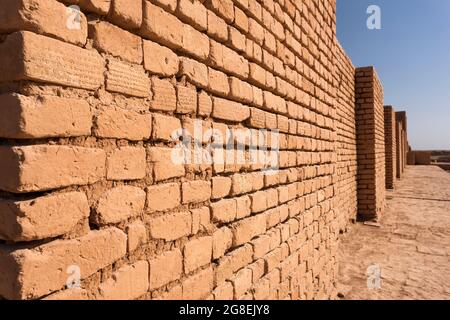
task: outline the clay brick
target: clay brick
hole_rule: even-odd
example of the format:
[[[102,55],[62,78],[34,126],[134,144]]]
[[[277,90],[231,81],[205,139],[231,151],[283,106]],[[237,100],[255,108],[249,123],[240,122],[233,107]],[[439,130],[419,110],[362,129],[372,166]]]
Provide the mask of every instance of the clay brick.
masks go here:
[[[94,183],[105,177],[105,163],[106,156],[103,150],[87,148],[64,146],[34,145],[32,146],[24,146],[10,147],[4,146],[0,147],[0,171],[2,178],[0,181],[0,189],[3,190],[18,193],[41,191],[73,185],[85,185]],[[42,166],[43,162],[47,165]]]
[[[119,107],[111,106],[102,108],[96,118],[96,125],[94,129],[94,134],[99,137],[105,138],[128,139],[126,140],[137,141],[149,139],[152,129],[152,118],[150,114],[142,114],[133,110],[127,110]]]
[[[79,0],[78,3],[82,9],[91,12],[101,15],[106,15],[109,11],[111,3],[111,0]]]
[[[246,39],[245,35],[236,29],[232,27],[228,27],[229,33],[229,40],[228,42],[231,48],[235,50],[240,53],[241,53],[245,52],[247,47]]]
[[[261,191],[250,195],[251,201],[251,207],[252,213],[259,213],[264,211],[267,209],[267,205],[266,196],[267,196],[266,192],[262,191]]]
[[[198,94],[198,115],[203,116],[209,117],[212,111],[212,101],[211,97],[205,92],[203,91]]]
[[[13,201],[15,200],[0,200],[0,232],[0,239],[5,240],[19,242],[26,241],[30,241],[56,237],[70,232],[79,223],[84,219],[88,218],[90,210],[85,194],[81,192],[71,192],[35,198],[31,200]]]
[[[119,26],[125,29],[136,29],[140,27],[142,23],[143,9],[143,4],[141,0],[112,0],[110,11],[108,17],[114,24]]]
[[[99,292],[96,298],[100,300],[130,300],[137,299],[148,291],[149,285],[149,266],[147,261],[139,261],[130,265],[124,266],[112,274],[112,277],[103,282],[99,286]]]
[[[213,237],[213,245],[212,249],[213,257],[214,260],[219,258],[221,257],[231,248],[232,244],[232,233],[230,229],[226,227],[222,227],[214,232]]]
[[[260,45],[262,45],[264,40],[264,29],[257,21],[250,17],[248,22],[249,24],[249,29],[248,33],[249,37],[253,39],[255,41]]]
[[[215,14],[213,11],[208,10],[207,12],[208,28],[207,32],[211,37],[215,38],[220,41],[227,41],[228,37],[228,26],[226,22]]]
[[[177,177],[181,177],[185,175],[185,170],[183,165],[179,163],[174,162],[172,157],[172,153],[174,149],[170,148],[162,147],[150,147],[149,150],[149,160],[153,165],[153,173],[155,181],[161,181]]]
[[[181,300],[182,298],[182,289],[181,285],[177,285],[173,287],[171,287],[168,291],[161,293],[159,293],[155,292],[152,296],[152,300]]]
[[[251,202],[250,197],[246,196],[241,196],[243,197],[235,198],[236,202],[237,213],[236,216],[237,219],[241,219],[247,217],[251,215]]]
[[[152,128],[153,126],[152,138],[156,140],[161,140],[171,142],[169,141],[174,141],[174,137],[176,138],[178,133],[182,128],[180,120],[174,117],[157,114],[153,114],[153,123]]]
[[[209,207],[204,207],[197,209],[193,209],[191,210],[192,216],[192,234],[196,234],[201,231],[206,231],[210,228],[211,224],[210,217],[210,211]]]
[[[108,60],[106,78],[106,90],[113,92],[122,93],[126,95],[144,98],[150,96],[150,79],[146,74],[142,66],[133,65],[110,58]]]
[[[250,112],[249,125],[252,127],[260,129],[264,129],[265,128],[266,120],[266,113],[263,111],[259,109],[255,108],[250,108]]]
[[[252,270],[248,268],[244,268],[236,273],[236,275],[230,280],[233,284],[234,290],[234,298],[237,299],[241,297],[243,295],[251,288],[252,284]]]
[[[239,8],[236,5],[235,7],[235,16],[234,25],[244,33],[247,33],[249,28],[248,23],[248,18],[244,11],[243,11]]]
[[[174,248],[174,250],[165,252],[157,256],[156,258],[149,260],[149,266],[150,270],[149,275],[149,286],[150,290],[154,290],[180,278],[183,271],[183,258],[180,250]]]
[[[143,50],[144,68],[151,73],[159,75],[166,77],[172,76],[178,73],[179,69],[179,59],[177,55],[171,50],[154,42],[146,40],[143,40]]]
[[[233,246],[237,247],[250,241],[254,237],[264,233],[266,230],[266,219],[265,215],[261,214],[243,220],[238,222],[234,223],[231,228],[233,233]]]
[[[225,256],[220,259],[218,264],[216,268],[216,283],[220,284],[224,281],[231,278],[235,272],[250,264],[253,260],[252,256],[253,254],[251,245],[247,244],[243,246],[230,252]]]
[[[233,290],[233,286],[230,282],[226,282],[221,285],[215,288],[213,292],[214,298],[216,300],[233,300],[234,291]]]
[[[262,67],[257,64],[253,63],[249,63],[249,81],[256,84],[261,86],[265,86],[266,82],[266,72]]]
[[[213,241],[211,236],[206,236],[208,237],[203,237],[192,240],[186,243],[184,249],[184,269],[186,274],[187,274],[211,262]]]
[[[260,236],[252,240],[251,243],[253,247],[253,256],[255,260],[264,257],[271,249],[271,240],[270,236],[266,235],[260,235]]]
[[[213,98],[213,109],[212,116],[217,119],[230,121],[235,122],[240,122],[244,121],[248,119],[250,115],[250,109],[246,106],[239,103],[219,98]]]
[[[208,67],[205,65],[189,58],[181,57],[180,60],[180,68],[179,75],[184,76],[191,82],[195,85],[203,88],[207,88],[209,79],[208,76]]]
[[[68,267],[74,265],[79,267],[81,272],[81,279],[85,279],[99,270],[110,265],[126,255],[126,235],[120,230],[116,228],[109,228],[98,231],[92,231],[85,236],[71,240],[57,240],[29,249],[17,249],[13,251],[7,246],[0,247],[0,261],[4,271],[0,275],[0,295],[8,299],[31,299],[40,297],[61,289],[65,286],[68,275],[66,271]]]
[[[232,23],[234,20],[234,6],[232,1],[230,0],[206,0],[205,2],[205,6],[210,9],[214,11],[217,15],[221,16],[227,23]]]
[[[228,78],[226,74],[222,72],[215,70],[211,68],[208,68],[209,83],[208,84],[209,91],[215,94],[226,96],[230,91],[230,87],[228,82]]]
[[[200,1],[192,0],[179,0],[177,10],[177,15],[183,20],[190,24],[201,31],[205,31],[207,28],[207,10]]]
[[[0,103],[2,107],[0,111],[0,136],[4,138],[24,139],[33,138],[62,137],[87,136],[91,134],[92,118],[89,104],[83,100],[77,99],[71,99],[48,96],[25,96],[17,94],[5,94],[0,96]]]
[[[164,211],[176,208],[176,207],[180,206],[181,200],[180,187],[178,183],[168,183],[165,184],[149,186],[147,190],[147,207],[150,212],[160,211]]]
[[[184,24],[174,16],[163,9],[153,4],[149,1],[144,1],[143,14],[143,20],[140,31],[142,35],[152,40],[174,49],[180,49],[183,45],[183,32]]]
[[[89,24],[89,34],[93,41],[93,46],[99,51],[135,64],[141,64],[143,58],[142,45],[142,41],[140,37],[126,31],[107,22],[101,21],[101,22]]]
[[[63,301],[71,301],[88,300],[88,294],[87,290],[75,287],[75,288],[63,290],[55,293],[53,293],[43,298],[42,300]]]
[[[150,1],[160,6],[166,10],[170,12],[174,12],[176,10],[177,6],[177,0],[152,0]]]
[[[209,45],[209,38],[204,34],[198,31],[189,25],[185,24],[184,23],[182,33],[183,31],[182,38],[182,50],[198,59],[202,61],[206,60],[209,55],[210,46]]]
[[[137,216],[143,213],[146,197],[145,191],[137,187],[127,186],[119,186],[105,192],[99,200],[96,209],[96,214],[94,218],[95,222],[100,225],[104,225],[118,223],[127,220],[128,218]]]
[[[177,104],[176,113],[185,114],[195,114],[197,110],[197,91],[193,88],[186,87],[182,86],[177,86]]]
[[[231,190],[231,178],[227,177],[213,177],[212,180],[212,199],[216,199],[223,198],[229,195]]]
[[[182,182],[182,198],[183,204],[204,202],[211,198],[211,183],[212,182],[208,181],[199,180],[197,181]]]
[[[134,251],[140,247],[148,242],[147,230],[145,226],[142,222],[138,220],[128,225],[126,230],[127,232],[128,240],[127,245],[128,251],[129,253]]]
[[[10,33],[15,31],[24,30],[33,32],[56,38],[60,40],[78,45],[84,46],[87,38],[87,20],[83,13],[77,13],[77,21],[70,25],[71,19],[71,15],[64,5],[56,1],[22,0],[2,0],[2,10],[0,14],[0,33]]]
[[[61,41],[42,36],[25,31],[10,34],[3,43],[0,44],[0,76],[0,81],[9,81],[32,80],[91,90],[97,90],[104,82],[104,61],[97,52],[80,48],[74,45],[65,43]],[[53,71],[58,69],[58,73]]]
[[[161,80],[156,78],[152,78],[151,83],[152,83],[153,99],[151,103],[151,109],[165,111],[175,111],[176,107],[176,94],[174,86],[167,80]]]
[[[179,212],[177,213],[169,214],[167,213],[157,217],[151,219],[149,231],[150,231],[150,236],[154,239],[162,239],[168,241],[172,241],[191,234],[192,230],[192,220],[190,212]]]
[[[251,85],[239,79],[234,77],[230,77],[229,79],[230,89],[230,96],[234,99],[244,103],[251,103],[253,100],[253,90]]]
[[[182,285],[183,291],[183,300],[197,300],[204,299],[212,291],[213,287],[214,274],[212,268],[208,268],[201,271],[191,276],[184,281]]]
[[[113,151],[107,158],[107,180],[134,180],[143,179],[146,175],[146,152],[144,148],[138,147],[122,147]]]
[[[233,199],[225,199],[218,202],[214,203],[211,204],[212,216],[212,220],[216,222],[223,223],[231,222],[231,221],[235,220],[236,216],[236,201]]]

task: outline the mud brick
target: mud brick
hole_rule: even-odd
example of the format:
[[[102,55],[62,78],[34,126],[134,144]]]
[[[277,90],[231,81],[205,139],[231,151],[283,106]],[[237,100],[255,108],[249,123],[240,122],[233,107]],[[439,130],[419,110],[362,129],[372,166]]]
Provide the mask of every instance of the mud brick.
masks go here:
[[[179,161],[178,157],[173,157],[174,149],[170,148],[162,147],[150,147],[149,150],[149,161],[154,165],[153,171],[154,179],[157,181],[161,181],[177,177],[181,177],[185,175],[184,164],[175,162],[174,160]],[[174,155],[177,155],[176,151]]]
[[[198,94],[198,109],[197,111],[198,115],[203,116],[209,117],[212,111],[212,101],[211,97],[205,92],[203,91]]]
[[[183,295],[183,300],[200,300],[205,298],[209,294],[210,294],[213,288],[213,284],[214,276],[213,269],[210,267],[197,273],[189,277],[183,282],[182,287],[183,292],[182,297]]]
[[[192,234],[196,234],[201,231],[204,231],[209,229],[211,225],[210,216],[210,211],[209,207],[204,207],[197,209],[193,209],[191,210],[192,216]]]
[[[253,251],[251,245],[247,244],[230,252],[219,260],[216,269],[216,282],[218,285],[226,280],[231,278],[235,272],[241,269],[246,266],[252,262]]]
[[[253,63],[249,63],[249,81],[250,81],[255,84],[261,86],[265,86],[266,84],[266,72],[262,67],[257,64]]]
[[[251,203],[251,207],[252,213],[259,213],[264,211],[267,209],[266,192],[262,191],[260,191],[250,195]]]
[[[248,23],[248,18],[244,11],[243,11],[239,8],[236,5],[235,7],[235,16],[234,25],[244,33],[247,33],[249,28]]]
[[[156,239],[162,239],[166,241],[171,241],[190,235],[192,231],[192,220],[190,212],[178,212],[171,214],[167,213],[157,217],[151,219],[150,224],[149,230],[151,238]]]
[[[202,31],[205,31],[207,28],[207,10],[200,1],[184,0],[179,0],[177,9],[176,14],[183,20],[189,24]]]
[[[109,58],[107,63],[106,84],[106,90],[113,92],[122,93],[126,95],[140,97],[148,97],[150,94],[150,79],[146,74],[142,66],[133,65],[113,59]]]
[[[179,69],[179,58],[173,51],[168,48],[151,41],[143,40],[143,50],[144,68],[151,73],[167,77],[172,76],[178,73]]]
[[[253,90],[251,85],[239,79],[234,77],[230,77],[229,79],[230,85],[230,96],[234,99],[244,103],[251,103],[253,100]]]
[[[134,64],[141,64],[143,57],[142,46],[142,42],[141,38],[131,33],[121,29],[107,22],[101,21],[103,22],[94,23],[89,25],[89,30],[90,36],[93,40],[93,46],[101,52],[117,57]]]
[[[209,42],[209,38],[204,34],[195,29],[189,25],[185,24],[184,23],[182,33],[182,50],[196,58],[203,61],[209,56],[209,49],[210,51]]]
[[[228,78],[226,74],[222,72],[215,70],[211,68],[208,68],[208,76],[209,80],[208,87],[209,91],[215,94],[223,96],[227,96],[228,95],[230,91],[230,87],[228,82]]]
[[[209,36],[223,42],[227,41],[228,37],[228,26],[226,22],[221,18],[216,15],[213,11],[208,10],[207,13],[207,17],[208,23],[207,32]]]
[[[0,76],[0,81],[9,81],[32,80],[91,90],[96,90],[104,83],[104,61],[96,51],[83,49],[77,46],[26,31],[12,33],[7,36],[5,41],[0,44]]]
[[[4,146],[0,147],[0,170],[2,178],[0,182],[0,189],[11,192],[18,193],[31,192],[49,190],[66,186],[92,184],[102,179],[105,175],[105,166],[106,158],[104,150],[66,146],[32,145],[34,146],[24,146],[10,147]],[[47,165],[42,166],[43,162]]]
[[[120,230],[116,228],[108,228],[100,231],[92,231],[80,238],[69,240],[57,240],[28,249],[19,249],[13,250],[9,247],[4,245],[0,246],[0,264],[5,267],[0,276],[0,295],[8,299],[35,299],[61,289],[67,284],[67,267],[74,265],[79,267],[81,272],[81,279],[85,279],[99,270],[105,268],[124,256],[126,252],[126,235]]]
[[[149,260],[149,286],[150,290],[154,290],[180,278],[183,271],[183,257],[181,251],[177,249],[173,249],[175,250],[165,252],[152,259]]]
[[[64,5],[56,1],[22,0],[2,0],[2,11],[0,14],[0,33],[10,33],[15,31],[24,30],[56,38],[63,41],[83,46],[86,44],[87,34],[87,21],[85,15],[81,12],[77,12],[77,22],[73,22],[73,27],[70,27],[71,18],[74,14],[69,11]]]
[[[195,239],[191,240],[185,244],[184,249],[184,269],[186,274],[187,274],[197,269],[210,263],[212,258],[213,238],[211,235],[206,237],[202,237]]]
[[[213,293],[215,301],[216,300],[233,300],[234,291],[233,290],[233,286],[230,282],[226,282],[222,284],[214,289]]]
[[[78,0],[76,4],[77,4],[84,10],[101,15],[105,15],[109,12],[112,0]],[[75,0],[64,0],[67,2],[72,2]]]
[[[100,300],[129,300],[136,299],[143,295],[148,291],[149,285],[149,265],[147,261],[139,261],[132,264],[122,267],[117,271],[113,273],[112,277],[103,282],[99,286],[99,292],[96,298]]]
[[[142,23],[143,9],[143,2],[140,0],[112,0],[111,6],[108,17],[114,24],[119,26],[125,29],[136,29],[140,27]]]
[[[212,216],[212,220],[216,222],[222,222],[224,223],[233,221],[236,217],[236,213],[237,209],[236,202],[234,199],[225,199],[218,202],[214,203],[211,204]]]
[[[143,12],[143,20],[140,31],[143,36],[173,49],[180,49],[183,45],[183,36],[184,24],[173,15],[165,11],[161,8],[153,4],[149,1],[144,1]]]
[[[150,114],[142,114],[133,110],[129,110],[118,107],[107,106],[107,107],[102,108],[96,118],[96,125],[94,129],[94,134],[99,137],[105,138],[128,139],[126,140],[136,141],[145,140],[150,137],[152,130],[152,118]]]
[[[249,75],[249,62],[242,56],[238,54],[238,53],[227,47],[223,46],[223,59],[222,63],[223,69],[232,74],[233,75],[243,78],[247,78]]]
[[[73,301],[88,300],[88,294],[87,290],[79,288],[71,288],[73,289],[68,289],[53,293],[43,298],[41,299],[43,300],[63,301],[61,300],[69,301]]]
[[[217,259],[221,257],[231,248],[232,244],[232,237],[233,235],[231,230],[227,227],[222,227],[214,232],[213,235],[213,259]]]
[[[160,211],[164,211],[176,208],[181,205],[181,198],[180,185],[177,183],[169,183],[165,184],[151,186],[147,188],[147,207],[150,212]]]
[[[146,174],[146,153],[145,148],[139,147],[122,147],[113,151],[107,158],[107,180],[134,180],[143,179]]]
[[[176,111],[176,92],[174,86],[167,80],[161,80],[153,77],[151,81],[152,83],[153,99],[151,103],[151,109],[165,111]]]
[[[193,88],[186,87],[177,85],[177,106],[176,111],[177,113],[186,114],[195,114],[197,109],[197,91]]]
[[[228,38],[229,40],[228,42],[231,47],[235,50],[239,52],[245,52],[246,50],[246,39],[245,35],[235,28],[229,26],[228,28],[229,34]]]
[[[213,177],[212,180],[212,198],[215,199],[223,198],[229,195],[230,194],[231,186],[231,178],[227,177]]]
[[[79,223],[84,219],[89,217],[89,207],[85,193],[81,192],[70,192],[66,193],[52,195],[35,198],[31,200],[0,200],[0,210],[2,214],[0,217],[0,239],[17,242],[38,240],[56,237],[68,233]]]
[[[254,255],[253,256],[255,260],[261,258],[267,254],[271,249],[271,240],[270,236],[266,235],[261,235],[251,241],[253,248]]]
[[[152,0],[150,1],[170,12],[174,12],[176,10],[177,6],[177,0]]]
[[[92,123],[92,117],[89,104],[83,100],[79,99],[72,99],[49,96],[26,96],[15,94],[8,94],[0,95],[0,103],[2,107],[0,111],[0,136],[5,138],[22,139],[56,137],[63,137],[86,136],[90,135]]]
[[[212,182],[208,181],[199,180],[197,181],[182,182],[182,200],[183,204],[192,203],[197,203],[206,201],[211,198],[211,183]]]
[[[236,102],[219,98],[213,98],[213,109],[212,116],[217,119],[230,121],[235,122],[242,122],[248,119],[250,115],[250,111],[249,107]]]
[[[176,138],[180,133],[182,129],[181,123],[179,119],[174,117],[157,114],[153,114],[153,123],[152,128],[153,126],[152,138],[156,140],[161,140],[171,142],[169,141],[174,141],[174,137]]]
[[[127,244],[129,253],[134,251],[140,247],[148,242],[147,230],[146,227],[141,221],[137,220],[128,225],[126,230],[127,232],[128,240]]]
[[[255,108],[251,107],[253,108],[250,108],[250,112],[249,125],[255,128],[262,129],[264,129],[266,124],[266,112],[263,111],[259,109]]]
[[[184,76],[191,82],[195,85],[203,88],[207,88],[209,79],[208,74],[208,67],[205,65],[194,60],[188,58],[182,57],[180,60],[180,68],[179,75]]]
[[[262,214],[250,217],[235,223],[231,227],[233,234],[233,246],[236,247],[246,243],[253,239],[255,237],[262,234],[266,231],[266,216]]]
[[[249,27],[248,36],[260,45],[263,45],[264,37],[264,29],[261,24],[260,24],[255,20],[253,18],[249,18],[248,23]]]
[[[95,222],[99,225],[105,225],[117,223],[127,220],[128,218],[137,216],[142,214],[145,206],[146,195],[144,191],[138,187],[126,186],[120,186],[106,191],[99,200],[96,209],[96,214],[94,218]]]
[[[253,277],[252,270],[249,268],[244,268],[236,273],[236,275],[230,280],[233,284],[234,290],[234,298],[237,299],[241,297],[243,295],[251,288],[252,284],[252,275]]]
[[[205,5],[208,8],[224,19],[227,23],[232,23],[234,20],[234,6],[232,1],[230,0],[206,0]]]

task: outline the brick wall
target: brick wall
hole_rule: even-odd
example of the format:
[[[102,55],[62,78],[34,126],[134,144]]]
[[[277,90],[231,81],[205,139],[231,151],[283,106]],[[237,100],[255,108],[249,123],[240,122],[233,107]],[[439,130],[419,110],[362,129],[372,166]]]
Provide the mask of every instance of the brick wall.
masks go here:
[[[374,68],[372,67],[356,68],[356,111],[358,154],[358,214],[364,219],[373,219],[379,217],[384,208],[385,202],[385,146],[384,123],[383,90],[381,84]]]
[[[246,0],[100,0],[0,0],[0,176],[0,297],[7,299],[319,299],[336,298],[337,252],[339,234],[357,214],[376,216],[383,208],[385,168],[383,101],[381,85],[373,68],[356,69],[336,39],[336,1]],[[77,3],[82,12],[65,7]]]
[[[402,111],[400,112],[396,112],[396,127],[398,136],[397,141],[397,156],[398,160],[397,167],[397,178],[401,179],[407,164],[407,153],[409,149],[409,144],[407,138],[407,121],[406,112]]]
[[[396,128],[396,123],[395,112],[392,106],[384,106],[385,132],[385,148],[386,152],[385,156],[386,170],[386,189],[394,189],[397,176],[397,156],[396,152],[397,147]]]
[[[350,60],[340,45],[336,45],[336,59],[337,95],[335,102],[336,103],[337,119],[336,123],[337,129],[337,140],[336,144],[337,154],[337,187],[338,193],[336,205],[341,229],[345,229],[347,223],[351,220],[355,220],[357,215],[357,156],[355,106],[355,68]]]

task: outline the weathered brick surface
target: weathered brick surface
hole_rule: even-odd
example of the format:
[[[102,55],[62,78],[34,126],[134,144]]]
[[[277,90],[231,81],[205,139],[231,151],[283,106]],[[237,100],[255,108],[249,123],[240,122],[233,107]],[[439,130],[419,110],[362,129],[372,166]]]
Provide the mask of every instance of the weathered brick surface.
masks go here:
[[[356,69],[336,39],[336,1],[190,0],[7,0],[1,1],[0,32],[4,35],[0,44],[0,177],[0,238],[6,242],[0,246],[0,298],[13,299],[316,299],[336,298],[337,248],[339,235],[355,217],[373,218],[382,213],[385,183],[395,174],[391,160],[397,157],[397,176],[402,176],[408,149],[406,113],[394,114],[395,128],[383,112],[382,87],[373,68]],[[81,289],[66,289],[67,269],[81,267]],[[80,29],[65,26],[77,16],[62,4],[80,6]],[[271,164],[276,170],[264,170]],[[391,125],[385,131],[385,120]]]

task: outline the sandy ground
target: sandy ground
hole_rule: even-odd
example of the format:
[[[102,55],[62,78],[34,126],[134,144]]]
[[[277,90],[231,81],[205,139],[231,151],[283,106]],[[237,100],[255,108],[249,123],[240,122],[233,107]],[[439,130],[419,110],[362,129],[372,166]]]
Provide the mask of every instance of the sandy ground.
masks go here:
[[[404,178],[398,182],[396,190],[387,192],[387,207],[380,221],[381,227],[368,226],[358,223],[352,229],[343,239],[340,245],[339,293],[342,299],[450,299],[450,173],[433,166],[416,166],[407,168]]]

